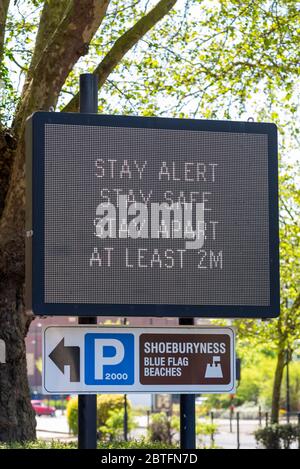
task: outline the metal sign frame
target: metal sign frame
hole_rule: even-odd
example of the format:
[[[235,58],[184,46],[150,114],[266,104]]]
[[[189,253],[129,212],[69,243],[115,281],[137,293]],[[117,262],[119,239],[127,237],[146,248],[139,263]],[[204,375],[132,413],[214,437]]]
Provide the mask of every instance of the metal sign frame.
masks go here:
[[[246,318],[269,318],[276,317],[280,314],[279,255],[278,187],[277,129],[275,125],[266,123],[220,121],[138,117],[83,114],[37,112],[30,117],[27,122],[26,146],[27,160],[26,174],[27,190],[26,230],[26,307],[38,315],[63,316],[122,316],[195,317]],[[227,132],[264,134],[268,136],[268,172],[269,194],[269,256],[270,304],[266,306],[244,305],[199,305],[129,304],[98,304],[44,303],[44,188],[45,124],[79,125],[125,127],[222,132]]]

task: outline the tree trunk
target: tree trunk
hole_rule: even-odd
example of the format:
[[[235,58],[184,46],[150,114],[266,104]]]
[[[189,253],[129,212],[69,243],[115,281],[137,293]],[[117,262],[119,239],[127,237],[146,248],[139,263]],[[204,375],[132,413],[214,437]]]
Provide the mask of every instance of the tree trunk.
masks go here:
[[[275,375],[273,387],[272,405],[271,420],[272,423],[278,423],[279,421],[280,400],[281,394],[281,390],[283,375],[285,364],[285,350],[283,346],[279,345]]]
[[[14,137],[8,130],[0,129],[0,218],[4,209],[5,200],[9,185],[10,173],[15,150],[16,148],[16,141]]]
[[[27,377],[26,354],[24,337],[26,336],[32,318],[25,315],[23,296],[23,283],[16,284],[15,279],[10,279],[1,275],[0,286],[0,339],[4,340],[6,347],[6,364],[0,364],[0,441],[22,441],[35,439],[35,415],[30,402],[30,395]]]
[[[18,142],[13,137],[8,164],[12,168],[9,179],[12,190],[6,188],[1,196],[1,200],[6,199],[0,222],[0,339],[4,341],[6,346],[6,363],[0,365],[0,441],[22,441],[35,439],[35,415],[30,402],[30,393],[28,383],[26,358],[25,339],[33,316],[27,314],[24,305],[24,283],[25,263],[24,240],[25,223],[24,158],[25,145],[23,136]],[[7,177],[2,176],[6,174],[1,166],[1,174],[3,182],[7,181]],[[10,140],[6,138],[6,143],[10,144]]]

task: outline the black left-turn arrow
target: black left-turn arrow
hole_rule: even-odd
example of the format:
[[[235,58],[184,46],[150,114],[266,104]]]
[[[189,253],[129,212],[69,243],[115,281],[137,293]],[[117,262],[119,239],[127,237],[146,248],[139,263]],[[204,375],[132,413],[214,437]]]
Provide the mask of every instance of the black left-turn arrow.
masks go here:
[[[76,346],[65,346],[64,341],[64,337],[53,350],[49,355],[49,357],[64,375],[64,366],[70,366],[70,382],[80,382],[80,347]]]

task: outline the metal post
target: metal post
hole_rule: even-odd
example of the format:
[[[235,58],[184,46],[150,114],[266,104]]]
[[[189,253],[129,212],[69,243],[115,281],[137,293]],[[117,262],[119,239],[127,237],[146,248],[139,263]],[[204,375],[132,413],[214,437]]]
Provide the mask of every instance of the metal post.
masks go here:
[[[259,423],[259,427],[263,426],[262,425],[262,413],[261,406],[259,406],[259,411],[258,415]]]
[[[214,425],[214,413],[212,410],[211,415],[211,424]],[[214,433],[212,430],[211,435],[211,443],[213,446],[214,442]]]
[[[196,429],[195,406],[195,395],[191,394],[180,394],[180,433],[181,449],[187,450],[188,449],[196,449]],[[194,318],[179,318],[179,325],[185,326],[190,325],[194,325]]]
[[[97,445],[97,406],[96,395],[78,395],[78,449],[96,449]],[[78,324],[97,324],[97,317],[79,317]]]
[[[124,394],[124,441],[128,442],[128,411],[127,398],[127,394]]]
[[[97,406],[96,395],[79,395],[78,400],[78,449],[96,449],[97,445]],[[98,81],[95,75],[89,73],[80,75],[80,113],[97,113],[98,107]],[[97,317],[79,317],[78,322],[80,324],[97,324]]]
[[[38,337],[37,330],[37,326],[35,323],[35,330],[34,349],[34,357],[35,363],[37,362],[38,358],[38,343],[37,345]],[[37,385],[38,377],[38,370],[36,366],[34,366],[34,377],[35,391],[35,395],[38,395],[38,383]],[[36,397],[34,398],[36,399],[40,397],[40,396]]]
[[[297,417],[298,415],[298,449],[300,449],[300,413],[298,413]]]
[[[98,110],[98,80],[96,75],[90,73],[80,74],[80,113],[97,114]]]
[[[127,398],[127,394],[124,394],[124,420],[123,425],[124,441],[128,442],[128,407]],[[123,325],[126,326],[127,324],[127,317],[123,318]]]
[[[289,368],[290,354],[288,349],[286,352],[286,417],[287,423],[290,423],[290,414],[291,410],[290,405],[290,381]]]
[[[230,421],[230,433],[234,432],[233,431],[232,425],[233,413],[232,407],[230,407],[230,413],[229,417]]]
[[[240,415],[238,411],[237,414],[237,442],[237,448],[239,451],[240,447]]]

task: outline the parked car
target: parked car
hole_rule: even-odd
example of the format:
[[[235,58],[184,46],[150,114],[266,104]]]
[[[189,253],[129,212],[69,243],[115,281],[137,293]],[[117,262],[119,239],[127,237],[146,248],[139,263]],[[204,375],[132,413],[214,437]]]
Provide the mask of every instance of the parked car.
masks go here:
[[[35,411],[36,415],[39,416],[46,415],[54,417],[55,415],[56,410],[55,407],[50,406],[46,405],[43,401],[39,400],[32,400],[31,402],[32,406]]]

